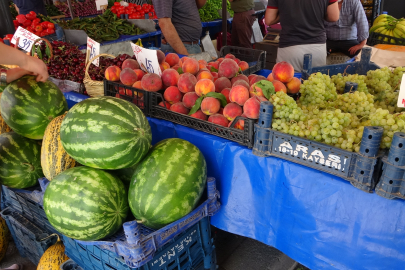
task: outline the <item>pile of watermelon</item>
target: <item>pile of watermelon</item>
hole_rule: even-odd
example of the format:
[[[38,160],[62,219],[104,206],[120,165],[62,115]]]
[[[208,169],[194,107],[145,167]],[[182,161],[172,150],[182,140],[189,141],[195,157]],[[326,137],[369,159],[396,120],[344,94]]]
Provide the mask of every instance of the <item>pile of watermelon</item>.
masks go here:
[[[51,181],[44,194],[44,209],[47,217],[52,226],[66,236],[80,240],[98,240],[113,234],[122,226],[130,210],[138,222],[153,229],[158,229],[188,214],[195,208],[201,197],[205,187],[207,174],[206,161],[198,148],[185,140],[177,139],[169,139],[162,141],[151,147],[152,137],[151,129],[145,116],[136,105],[116,97],[100,97],[87,99],[75,105],[68,111],[67,103],[61,91],[51,82],[36,82],[34,76],[26,76],[6,86],[0,97],[1,114],[0,119],[0,182],[4,185],[15,188],[27,188],[37,185],[37,179],[45,175]]]

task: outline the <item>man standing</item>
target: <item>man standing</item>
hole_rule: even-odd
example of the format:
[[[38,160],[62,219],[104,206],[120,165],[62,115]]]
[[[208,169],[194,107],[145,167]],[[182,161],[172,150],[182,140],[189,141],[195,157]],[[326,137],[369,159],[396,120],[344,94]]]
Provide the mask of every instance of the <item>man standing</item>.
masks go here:
[[[202,33],[202,27],[198,10],[204,6],[207,0],[152,0],[163,36],[161,50],[164,52],[172,52],[185,55],[201,53],[201,49],[199,43],[200,37]]]
[[[252,26],[255,20],[254,13],[254,0],[229,0],[231,4],[231,7],[234,12],[234,15],[232,23],[232,31],[231,35],[232,45],[235,46],[248,48],[252,48],[251,39],[253,32]]]
[[[13,4],[14,3],[19,14],[25,15],[29,13],[31,11],[33,11],[38,14],[47,15],[45,7],[43,0],[13,0]]]
[[[326,65],[326,58],[327,54],[326,47],[326,32],[324,24],[324,20],[331,22],[336,22],[339,18],[339,12],[337,0],[269,0],[265,16],[266,25],[272,25],[280,21],[282,29],[280,35],[280,39],[276,62],[285,61],[293,65],[295,72],[301,72],[303,67],[303,59],[305,54],[312,54],[312,59],[313,67]]]

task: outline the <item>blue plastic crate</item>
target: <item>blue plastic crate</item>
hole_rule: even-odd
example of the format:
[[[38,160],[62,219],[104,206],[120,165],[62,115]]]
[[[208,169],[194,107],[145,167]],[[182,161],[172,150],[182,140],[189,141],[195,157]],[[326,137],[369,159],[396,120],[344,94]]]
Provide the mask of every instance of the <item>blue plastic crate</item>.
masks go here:
[[[117,256],[123,257],[127,265],[131,267],[140,267],[145,264],[153,258],[157,250],[165,245],[182,233],[206,218],[215,214],[219,209],[220,205],[218,201],[219,193],[216,188],[216,182],[215,178],[208,177],[207,182],[207,192],[208,198],[193,211],[184,217],[156,231],[154,231],[134,221],[126,222],[123,225],[123,229],[112,236],[100,241],[85,241],[75,240],[78,244],[85,246],[98,246],[113,253]]]
[[[347,63],[331,65],[326,66],[312,67],[312,55],[307,53],[304,57],[304,61],[302,75],[303,80],[307,80],[311,74],[319,72],[323,74],[327,74],[331,76],[340,73],[366,75],[369,70],[375,70],[381,68],[373,62],[370,62],[371,54],[371,48],[363,48],[361,54],[361,60],[358,62]]]
[[[216,270],[215,248],[212,242],[210,230],[209,218],[205,217],[196,224],[181,233],[157,250],[153,257],[144,262],[144,264],[138,268],[130,268],[126,263],[123,257],[118,255],[110,250],[104,249],[100,246],[96,245],[84,245],[70,238],[63,236],[63,240],[65,247],[65,253],[84,270],[128,270],[132,269],[145,270],[170,270],[174,269],[179,270],[204,269]]]
[[[50,236],[52,233],[41,227],[36,225],[32,222],[23,216],[22,214],[11,207],[8,207],[0,213],[5,220],[10,231],[14,241],[21,256],[28,258],[32,262],[37,265],[41,257],[47,248],[56,242],[57,238],[56,236]]]

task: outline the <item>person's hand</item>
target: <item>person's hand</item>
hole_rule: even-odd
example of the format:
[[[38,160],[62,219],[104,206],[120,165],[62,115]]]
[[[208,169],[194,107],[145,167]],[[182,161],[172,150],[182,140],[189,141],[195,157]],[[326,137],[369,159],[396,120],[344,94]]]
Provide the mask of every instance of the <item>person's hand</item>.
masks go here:
[[[37,58],[31,56],[27,56],[24,60],[25,60],[23,65],[20,65],[21,68],[33,73],[33,74],[37,76],[36,80],[39,81],[45,82],[48,78],[49,76],[47,67],[43,61]]]
[[[7,83],[11,83],[11,82],[20,78],[24,76],[25,75],[37,75],[33,73],[24,69],[20,68],[15,68],[7,70]]]
[[[362,49],[364,45],[362,45],[361,43],[352,47],[347,51],[349,51],[351,55],[355,55],[357,51]]]

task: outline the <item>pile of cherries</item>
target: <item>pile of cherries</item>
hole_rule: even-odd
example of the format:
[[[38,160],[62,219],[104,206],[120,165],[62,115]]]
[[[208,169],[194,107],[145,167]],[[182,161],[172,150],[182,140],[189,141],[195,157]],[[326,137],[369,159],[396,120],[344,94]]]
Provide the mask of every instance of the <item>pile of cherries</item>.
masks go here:
[[[127,54],[121,54],[114,58],[108,58],[100,57],[99,63],[99,67],[95,66],[96,65],[91,65],[89,69],[89,74],[92,80],[102,81],[104,78],[105,70],[109,67],[114,65],[119,67],[121,70],[122,64],[126,59],[132,59],[136,60],[136,56],[131,56]]]

